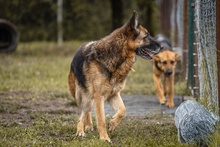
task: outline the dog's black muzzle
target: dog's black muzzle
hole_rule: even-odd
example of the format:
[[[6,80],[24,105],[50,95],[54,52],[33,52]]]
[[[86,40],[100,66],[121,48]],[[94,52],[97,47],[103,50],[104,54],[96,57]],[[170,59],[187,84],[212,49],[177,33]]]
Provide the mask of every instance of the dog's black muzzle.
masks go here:
[[[143,45],[138,48],[135,50],[136,54],[140,56],[145,59],[150,60],[152,60],[154,55],[158,53],[162,48],[163,50],[163,46],[162,46],[150,36],[148,38],[150,43],[146,45]]]
[[[165,76],[168,78],[170,78],[171,74],[172,76],[173,71],[170,69],[169,69],[165,72]]]

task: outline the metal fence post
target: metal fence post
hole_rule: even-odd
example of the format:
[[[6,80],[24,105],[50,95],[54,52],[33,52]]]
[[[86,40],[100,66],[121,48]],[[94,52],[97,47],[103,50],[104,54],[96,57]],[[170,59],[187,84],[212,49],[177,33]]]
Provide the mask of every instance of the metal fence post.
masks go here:
[[[195,52],[194,51],[194,10],[193,5],[194,7],[193,3],[194,4],[193,0],[189,0],[188,5],[188,76],[187,74],[188,80],[188,86],[190,89],[193,95],[194,95],[195,80],[194,76],[195,74],[194,65],[198,65],[194,62],[194,56],[196,56]]]
[[[218,99],[219,113],[220,116],[220,1],[218,0],[216,0],[216,40],[217,56],[217,61],[218,75],[217,73],[218,77]]]
[[[187,26],[188,22],[187,11],[188,13],[187,9],[188,11],[187,5],[188,7],[188,0],[184,0],[184,13],[183,24],[184,22],[183,27],[183,79],[187,78],[186,77],[187,65],[187,51],[188,53],[187,47],[187,43],[188,45],[187,40],[187,31],[188,27]]]

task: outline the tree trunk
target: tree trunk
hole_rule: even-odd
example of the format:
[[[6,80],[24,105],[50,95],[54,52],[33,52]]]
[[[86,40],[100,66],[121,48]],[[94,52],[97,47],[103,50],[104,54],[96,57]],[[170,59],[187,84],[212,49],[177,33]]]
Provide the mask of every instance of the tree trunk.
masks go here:
[[[58,44],[61,45],[62,45],[63,41],[63,35],[62,20],[62,0],[57,0],[57,9],[58,7],[57,12],[57,17],[58,31]]]

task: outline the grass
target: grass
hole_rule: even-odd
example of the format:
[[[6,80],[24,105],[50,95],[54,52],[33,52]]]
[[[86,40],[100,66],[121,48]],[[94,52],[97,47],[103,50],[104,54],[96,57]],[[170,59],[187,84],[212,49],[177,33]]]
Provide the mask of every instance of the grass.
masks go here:
[[[100,140],[97,129],[94,116],[93,115],[94,132],[87,132],[87,138],[81,138],[75,136],[78,118],[75,111],[76,103],[69,95],[67,89],[67,77],[72,59],[76,50],[84,42],[80,41],[65,42],[61,47],[52,42],[42,42],[20,43],[16,52],[7,54],[0,54],[0,131],[0,147],[11,146],[176,146],[194,146],[196,145],[180,144],[177,137],[177,130],[174,124],[174,116],[170,115],[154,114],[150,114],[145,117],[124,117],[120,124],[114,132],[107,132],[113,143],[104,142]],[[126,86],[121,95],[156,95],[153,79],[151,62],[139,58],[134,66],[135,73],[132,70],[128,76]],[[181,81],[176,81],[174,88],[175,94],[182,95],[186,93],[186,83]],[[220,144],[219,137],[219,133],[216,133],[211,143],[214,147]],[[49,105],[62,103],[63,107],[54,109],[46,109]],[[106,117],[106,122],[110,122],[110,117]],[[41,104],[37,102],[42,101]]]
[[[8,102],[0,100],[0,113],[6,113],[4,112],[9,113],[15,113],[18,109],[27,108],[27,106],[25,106],[18,104]]]
[[[45,45],[40,43],[20,44],[17,51],[13,53],[8,55],[2,54],[1,55],[0,78],[1,79],[0,84],[0,91],[22,91],[41,92],[45,92],[56,91],[67,87],[67,77],[71,61],[71,58],[69,54],[74,55],[74,52],[79,45],[74,45],[78,43],[74,43],[71,47],[69,46],[57,47],[56,44],[49,44]]]
[[[78,41],[74,41],[70,42],[66,42],[63,46],[57,46],[57,44],[52,42],[40,42],[24,43],[20,43],[16,52],[8,54],[0,54],[0,91],[27,92],[32,94],[31,99],[32,96],[37,97],[39,93],[47,93],[52,92],[63,93],[66,97],[67,89],[67,76],[70,68],[70,64],[76,50],[84,42]],[[151,62],[138,57],[138,59],[134,66],[135,72],[131,71],[128,76],[125,89],[122,92],[122,94],[131,95],[154,95],[156,94],[154,85],[153,81],[152,68]],[[176,83],[175,86],[175,94],[184,94],[185,89],[183,89],[185,83],[179,82],[182,84]]]
[[[77,129],[76,126],[78,118],[76,115],[64,112],[65,111],[59,111],[59,113],[47,113],[40,111],[42,112],[32,112],[27,115],[25,119],[31,123],[27,124],[21,123],[13,117],[8,117],[6,121],[0,120],[0,146],[57,146],[64,146],[62,147],[71,146],[82,146],[100,147],[104,146],[108,147],[127,146],[146,146],[150,147],[154,146],[158,146],[165,147],[163,146],[176,147],[195,147],[195,144],[182,144],[178,142],[177,130],[174,124],[174,116],[169,114],[147,114],[146,118],[140,117],[124,117],[119,125],[116,130],[112,132],[108,132],[109,136],[113,142],[110,143],[99,140],[99,137],[95,121],[95,116],[92,117],[93,123],[94,131],[90,132],[86,132],[86,137],[84,138],[77,137],[75,134]],[[208,146],[212,147],[216,147],[220,144],[219,135],[220,131],[217,131]],[[106,122],[109,122],[111,118],[106,116]]]
[[[52,113],[37,112],[33,113],[30,113],[26,119],[32,120],[32,123],[25,127],[20,123],[12,120],[10,123],[2,122],[0,120],[0,146],[98,146],[162,146],[190,146],[178,143],[177,139],[177,131],[174,125],[170,120],[173,119],[173,116],[165,115],[159,119],[150,119],[155,122],[150,122],[146,119],[141,118],[141,119],[134,118],[124,117],[121,123],[115,131],[111,133],[107,132],[113,143],[104,142],[100,140],[96,126],[95,124],[94,127],[95,131],[86,133],[86,138],[76,137],[76,124],[78,119],[75,115],[63,113],[64,115],[60,115],[62,112],[58,114]],[[106,117],[106,122],[110,121],[110,117]],[[95,121],[95,117],[93,117],[93,122]]]

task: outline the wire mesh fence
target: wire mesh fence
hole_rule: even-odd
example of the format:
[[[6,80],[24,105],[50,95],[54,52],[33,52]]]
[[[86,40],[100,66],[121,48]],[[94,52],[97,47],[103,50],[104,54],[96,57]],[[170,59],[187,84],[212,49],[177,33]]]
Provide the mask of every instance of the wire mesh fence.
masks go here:
[[[170,17],[166,16],[166,18],[170,18],[171,32],[171,36],[167,36],[172,40],[173,46],[182,52],[182,65],[183,63],[182,73],[187,72],[184,79],[187,79],[188,86],[194,96],[198,94],[198,101],[202,104],[211,112],[218,114],[218,70],[217,60],[216,35],[216,0],[172,0],[172,5]],[[185,41],[183,37],[187,35],[188,41]],[[187,21],[184,14],[187,10]],[[187,58],[183,55],[187,52]],[[187,60],[187,63],[183,62]]]
[[[218,91],[217,66],[216,45],[216,0],[196,0],[195,3],[195,19],[197,48],[198,52],[198,63],[199,85],[199,102],[200,102],[210,111],[216,113],[218,113]]]

